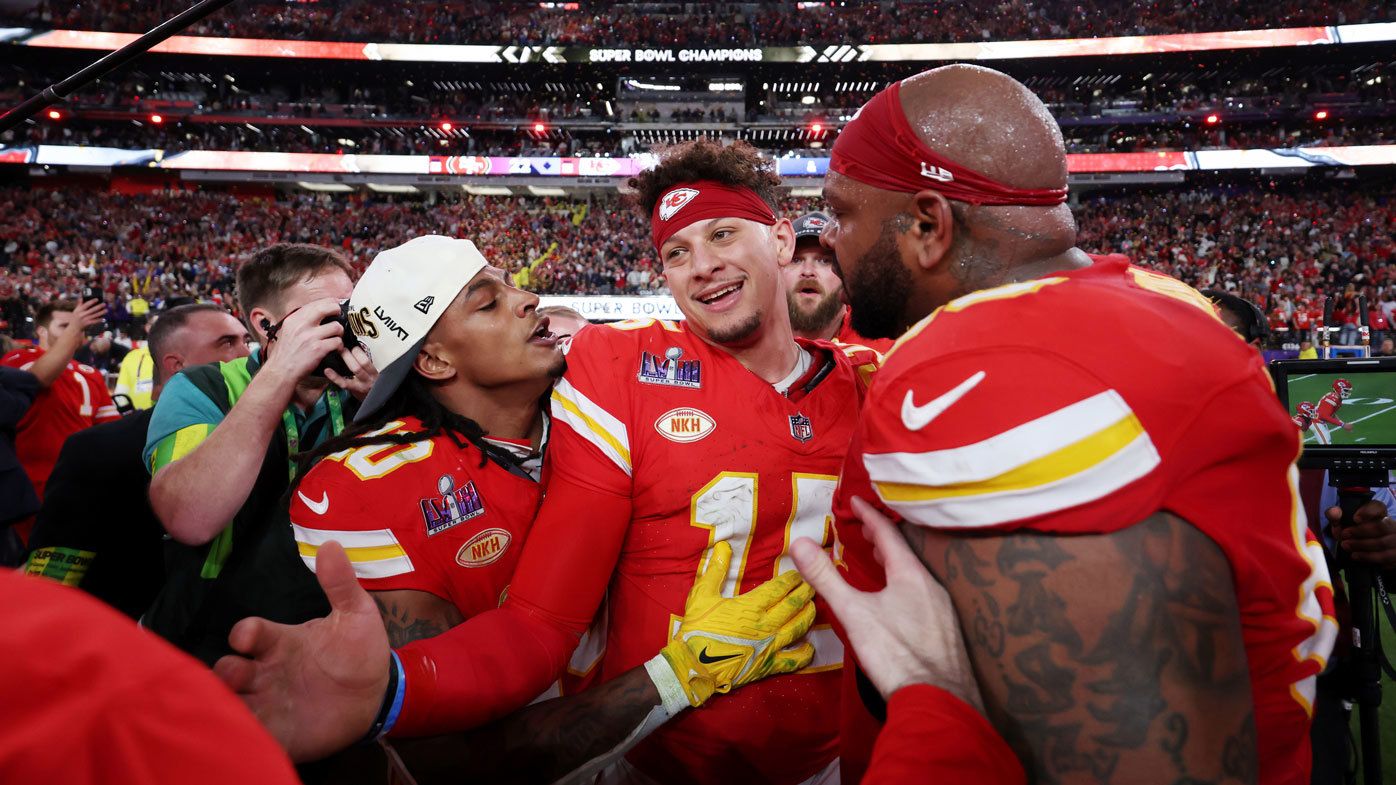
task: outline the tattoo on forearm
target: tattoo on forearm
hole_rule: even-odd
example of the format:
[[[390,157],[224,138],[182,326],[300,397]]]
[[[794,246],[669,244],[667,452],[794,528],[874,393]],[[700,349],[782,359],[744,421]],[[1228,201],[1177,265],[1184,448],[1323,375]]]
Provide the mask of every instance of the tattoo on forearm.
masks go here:
[[[420,785],[466,781],[522,783],[552,783],[597,757],[611,751],[636,729],[660,699],[645,670],[638,668],[607,683],[573,696],[559,698],[536,704],[470,733],[396,744],[399,751]]]
[[[904,526],[913,549],[940,576],[955,601],[991,718],[1028,767],[1030,781],[1046,783],[1138,780],[1141,763],[1160,767],[1148,775],[1157,782],[1255,781],[1255,740],[1246,661],[1239,643],[1239,615],[1227,561],[1211,541],[1179,519],[1161,513],[1094,542],[1089,552],[1074,538],[1031,533],[951,538]],[[1199,730],[1209,722],[1242,718],[1239,729],[1225,738],[1225,761],[1202,752],[1220,747],[1218,729]],[[1225,716],[1203,717],[1197,701],[1181,700],[1185,694],[1205,696],[1206,705],[1226,707]]]
[[[373,593],[374,602],[378,605],[389,639],[391,647],[396,649],[414,641],[437,636],[452,626],[436,619],[418,616],[413,610],[405,604],[391,599],[387,600]]]

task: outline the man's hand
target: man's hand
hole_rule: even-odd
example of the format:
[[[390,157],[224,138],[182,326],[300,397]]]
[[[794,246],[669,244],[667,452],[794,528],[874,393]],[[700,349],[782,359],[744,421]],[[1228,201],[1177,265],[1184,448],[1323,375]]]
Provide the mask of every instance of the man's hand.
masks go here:
[[[1396,523],[1388,514],[1388,508],[1381,502],[1371,499],[1355,511],[1353,525],[1341,526],[1342,513],[1340,507],[1335,506],[1328,509],[1325,514],[1332,525],[1333,535],[1340,548],[1347,552],[1355,562],[1372,565],[1382,569],[1396,569]]]
[[[720,540],[713,548],[706,567],[696,581],[686,601],[684,618],[676,635],[660,654],[676,674],[692,706],[701,706],[714,692],[721,693],[771,675],[791,673],[808,665],[814,654],[813,644],[807,643],[788,649],[807,632],[815,617],[814,590],[794,571],[787,572],[735,598],[723,598],[720,592],[730,567],[731,551],[729,543]]]
[[[805,537],[794,541],[790,550],[798,569],[829,605],[843,625],[864,670],[883,697],[889,699],[900,687],[922,683],[941,687],[983,712],[983,704],[949,595],[910,550],[895,524],[862,499],[854,498],[852,505],[886,573],[887,587],[876,593],[861,592],[849,586],[820,546]]]
[[[343,377],[334,370],[327,368],[324,373],[327,379],[360,401],[364,400],[379,374],[367,354],[361,347],[346,349],[341,346],[339,353],[351,373],[350,377]]]
[[[295,762],[321,759],[359,740],[370,730],[387,690],[390,652],[386,632],[375,603],[359,585],[346,554],[337,542],[322,545],[317,554],[317,578],[331,605],[330,616],[293,626],[274,623],[257,617],[242,620],[230,631],[230,646],[251,659],[229,654],[216,662],[215,673],[242,698]]]
[[[75,352],[86,341],[86,328],[102,322],[106,314],[106,305],[99,299],[93,299],[79,302],[73,312],[72,318],[65,327],[64,331],[57,336],[59,340],[70,344]]]
[[[1341,426],[1345,431],[1351,432],[1353,429],[1352,423],[1342,423]]]
[[[333,298],[324,298],[306,304],[284,318],[273,340],[263,350],[266,361],[264,369],[275,374],[284,381],[294,383],[309,377],[326,355],[343,348],[343,325],[338,322],[320,323],[340,312],[339,302]]]

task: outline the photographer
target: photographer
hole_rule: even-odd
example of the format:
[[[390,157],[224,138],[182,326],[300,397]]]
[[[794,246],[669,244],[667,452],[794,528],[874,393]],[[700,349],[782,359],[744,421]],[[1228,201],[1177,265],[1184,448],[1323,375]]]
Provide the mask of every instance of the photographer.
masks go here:
[[[209,663],[226,653],[227,632],[236,620],[253,614],[298,621],[325,612],[324,597],[299,558],[289,527],[280,526],[279,506],[294,471],[292,457],[341,432],[356,406],[346,393],[361,400],[377,376],[362,349],[345,350],[339,303],[352,293],[352,267],[335,251],[311,245],[278,244],[260,251],[238,269],[237,298],[260,347],[247,358],[186,369],[167,384],[152,414],[143,459],[152,476],[150,505],[176,544],[167,557],[168,581],[143,620],[144,624]],[[327,357],[337,353],[350,376],[320,368]]]

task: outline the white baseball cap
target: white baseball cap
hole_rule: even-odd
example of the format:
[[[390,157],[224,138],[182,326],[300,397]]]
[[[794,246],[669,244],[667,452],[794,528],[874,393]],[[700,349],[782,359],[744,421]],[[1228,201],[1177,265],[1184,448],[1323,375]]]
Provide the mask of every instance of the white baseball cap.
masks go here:
[[[384,404],[407,377],[428,333],[453,300],[488,263],[472,241],[436,235],[425,235],[379,253],[358,281],[349,300],[349,326],[368,354],[379,375],[355,416],[355,421],[365,419]]]

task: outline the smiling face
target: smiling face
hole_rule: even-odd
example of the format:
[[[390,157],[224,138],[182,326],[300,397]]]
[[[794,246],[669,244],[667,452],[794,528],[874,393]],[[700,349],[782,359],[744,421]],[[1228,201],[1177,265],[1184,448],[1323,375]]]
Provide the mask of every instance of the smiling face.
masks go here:
[[[664,275],[677,304],[694,332],[710,342],[725,346],[743,346],[756,342],[769,319],[784,318],[785,287],[781,279],[780,266],[791,258],[794,242],[790,221],[784,220],[769,226],[745,219],[720,217],[697,221],[670,236],[660,249]]]
[[[538,296],[515,287],[500,268],[485,267],[455,298],[430,331],[416,362],[418,372],[435,381],[466,384],[477,389],[491,389],[519,385],[538,385],[538,396],[561,374],[565,365],[558,339],[550,332],[547,318],[536,315]]]

